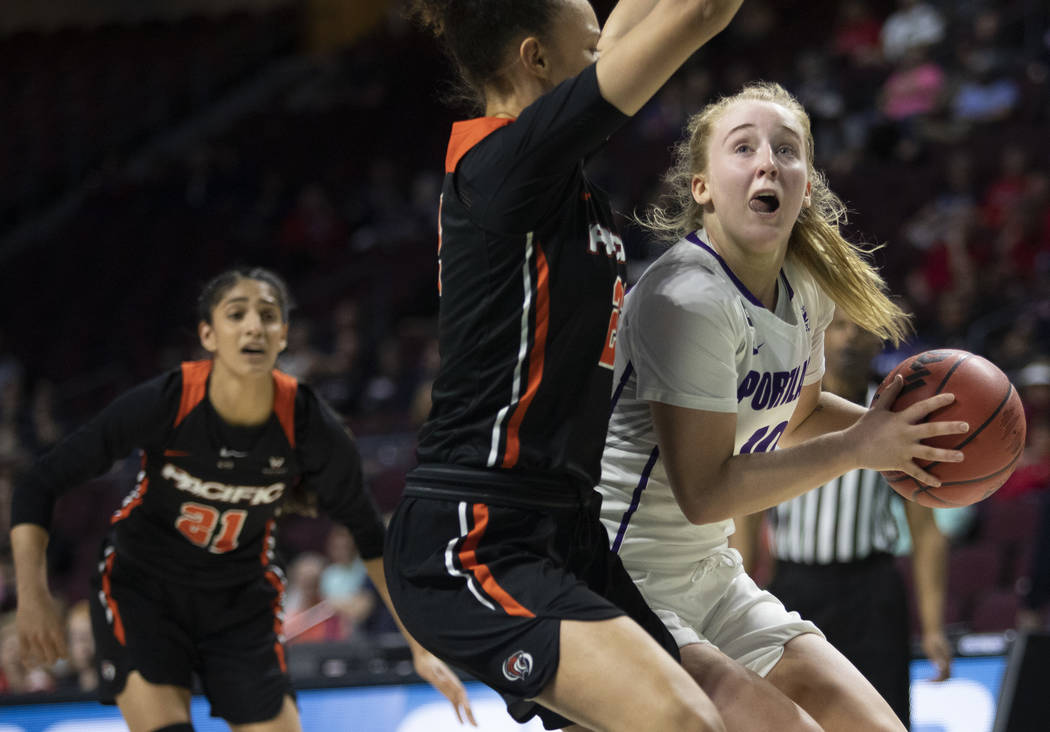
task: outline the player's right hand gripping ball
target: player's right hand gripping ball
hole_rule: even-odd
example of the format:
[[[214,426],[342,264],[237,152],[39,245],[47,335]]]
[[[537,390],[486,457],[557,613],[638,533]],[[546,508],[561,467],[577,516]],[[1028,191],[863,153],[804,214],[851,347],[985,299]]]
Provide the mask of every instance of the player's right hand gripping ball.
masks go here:
[[[997,490],[1012,474],[1024,449],[1026,433],[1025,417],[1020,397],[1006,375],[990,361],[966,351],[951,349],[939,349],[923,352],[900,363],[883,381],[873,399],[877,399],[897,374],[903,375],[904,386],[890,409],[900,411],[917,402],[943,392],[953,393],[956,399],[953,403],[930,414],[927,419],[938,421],[966,421],[970,426],[968,433],[931,438],[923,442],[937,447],[963,451],[965,458],[961,463],[944,463],[916,460],[918,465],[943,481],[939,487],[931,487],[900,471],[884,471],[883,475],[892,487],[904,497],[930,507],[955,507],[969,505],[986,498]]]

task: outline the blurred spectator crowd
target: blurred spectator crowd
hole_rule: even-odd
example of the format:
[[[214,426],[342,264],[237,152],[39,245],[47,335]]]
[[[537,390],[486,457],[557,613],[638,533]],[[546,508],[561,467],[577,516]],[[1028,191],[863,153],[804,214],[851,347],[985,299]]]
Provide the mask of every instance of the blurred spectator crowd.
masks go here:
[[[0,296],[0,511],[0,693],[93,688],[86,606],[98,542],[109,524],[104,505],[116,507],[133,482],[133,460],[61,499],[49,551],[55,589],[67,604],[71,657],[60,669],[25,671],[13,658],[13,577],[7,540],[10,491],[16,472],[123,389],[185,359],[199,356],[192,314],[197,288],[212,274],[235,263],[270,265],[287,277],[298,302],[281,368],[314,385],[346,418],[360,440],[367,475],[382,510],[392,509],[414,458],[414,432],[428,411],[436,348],[436,213],[444,146],[450,124],[470,111],[447,108],[449,68],[433,45],[392,12],[384,26],[340,54],[310,59],[307,74],[225,128],[143,166],[128,166],[130,146],[152,130],[206,111],[219,95],[290,52],[288,8],[269,16],[0,37],[0,57],[19,60],[0,72],[0,123],[13,133],[0,136],[0,160],[8,171],[0,195],[0,264],[7,278]],[[660,251],[626,217],[659,197],[669,146],[704,102],[756,78],[778,81],[797,94],[812,116],[817,165],[851,210],[851,238],[881,246],[872,254],[915,318],[916,336],[903,350],[883,354],[874,367],[883,373],[909,354],[940,345],[984,354],[1010,374],[1026,405],[1029,439],[1022,463],[1006,486],[972,511],[954,535],[948,619],[955,632],[1045,626],[1050,602],[1050,186],[1050,9],[1045,3],[899,0],[747,1],[729,29],[695,57],[588,166],[623,215],[632,272]],[[320,519],[290,517],[281,532],[288,567],[287,626],[290,642],[335,641],[394,628],[372,591],[348,534]],[[5,246],[5,230],[38,214],[43,199],[82,184],[84,198],[29,246]],[[142,59],[164,56],[169,64],[152,67]]]

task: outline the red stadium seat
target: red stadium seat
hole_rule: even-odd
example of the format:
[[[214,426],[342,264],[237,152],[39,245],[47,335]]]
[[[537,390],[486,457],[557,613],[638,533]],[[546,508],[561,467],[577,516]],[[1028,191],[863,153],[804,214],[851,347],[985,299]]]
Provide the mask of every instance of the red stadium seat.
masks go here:
[[[980,504],[980,537],[982,542],[995,544],[1000,547],[1003,563],[1002,583],[1006,586],[1013,586],[1018,579],[1027,575],[1040,513],[1038,496],[1025,495],[1011,500],[989,500]]]
[[[962,620],[971,617],[976,603],[988,593],[1002,588],[1003,552],[998,545],[987,543],[980,543],[972,545],[952,548],[949,556],[948,579],[948,595],[958,602]]]
[[[1019,605],[1019,596],[1012,590],[995,590],[980,597],[974,608],[970,625],[975,632],[991,632],[1007,630],[1015,627],[1017,613]]]
[[[1009,500],[999,500],[993,499],[979,503],[980,529],[981,540],[1004,544],[1028,543],[1035,534],[1039,513],[1038,507],[1039,503],[1038,496],[1028,495]]]

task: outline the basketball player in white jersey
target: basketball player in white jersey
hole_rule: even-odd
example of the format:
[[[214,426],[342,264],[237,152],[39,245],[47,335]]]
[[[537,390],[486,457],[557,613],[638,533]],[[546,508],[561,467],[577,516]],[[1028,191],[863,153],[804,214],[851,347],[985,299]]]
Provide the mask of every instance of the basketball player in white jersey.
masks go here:
[[[921,445],[922,438],[967,431],[961,422],[922,423],[924,416],[954,400],[951,394],[937,395],[896,414],[888,409],[901,387],[899,379],[870,410],[820,390],[823,367],[823,333],[837,305],[868,331],[897,342],[906,334],[907,318],[883,293],[883,281],[858,250],[838,233],[844,209],[813,166],[813,144],[808,117],[799,103],[778,84],[756,84],[709,106],[693,118],[668,178],[673,190],[671,205],[651,211],[648,225],[679,240],[650,267],[628,295],[619,324],[612,414],[602,468],[603,519],[612,545],[647,600],[678,641],[683,664],[713,699],[729,729],[810,729],[899,731],[905,728],[872,686],[815,628],[754,584],[727,543],[733,516],[766,509],[857,467],[902,470],[931,485],[938,482],[913,460],[960,461],[961,453]]]

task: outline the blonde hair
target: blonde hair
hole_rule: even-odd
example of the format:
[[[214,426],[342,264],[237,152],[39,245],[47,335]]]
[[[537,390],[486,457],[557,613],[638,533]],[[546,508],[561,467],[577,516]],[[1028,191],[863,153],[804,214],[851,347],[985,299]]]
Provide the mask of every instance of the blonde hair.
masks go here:
[[[811,185],[811,206],[802,209],[790,235],[787,253],[810,272],[819,285],[845,314],[862,328],[898,345],[911,330],[909,316],[887,296],[885,282],[870,261],[868,247],[851,243],[840,234],[840,227],[847,220],[845,204],[828,188],[825,176],[814,167],[814,143],[808,114],[796,98],[779,84],[767,82],[752,82],[735,95],[718,99],[690,118],[686,136],[674,146],[675,163],[663,178],[669,190],[664,204],[651,207],[640,222],[660,237],[674,241],[703,226],[703,207],[692,198],[691,183],[695,173],[708,170],[708,142],[715,123],[730,106],[738,101],[759,101],[777,104],[793,114],[803,128],[809,181]]]

